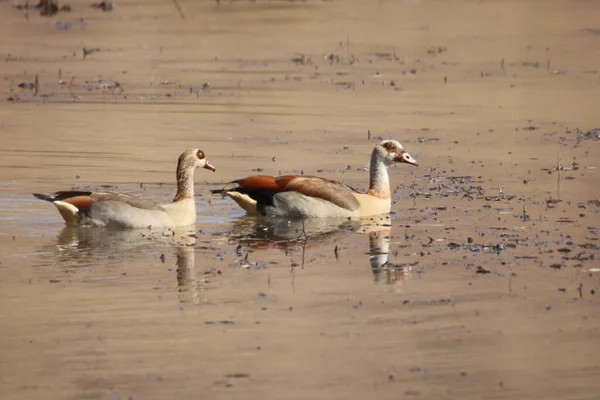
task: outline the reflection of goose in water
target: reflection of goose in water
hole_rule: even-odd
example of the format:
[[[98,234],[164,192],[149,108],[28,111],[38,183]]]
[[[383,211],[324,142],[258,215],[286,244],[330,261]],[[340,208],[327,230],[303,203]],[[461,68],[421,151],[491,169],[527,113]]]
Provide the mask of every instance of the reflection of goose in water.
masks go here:
[[[101,228],[85,227],[64,227],[57,236],[56,250],[59,256],[66,258],[81,259],[92,256],[118,254],[125,252],[133,252],[137,249],[146,248],[151,245],[170,244],[176,246],[195,246],[195,232],[194,225],[186,227],[167,229],[114,230]]]
[[[274,248],[289,251],[302,249],[302,259],[307,248],[318,246],[328,242],[341,241],[346,235],[354,233],[365,234],[369,235],[369,262],[376,282],[387,283],[396,283],[408,278],[410,275],[411,265],[395,264],[388,262],[391,237],[391,221],[388,215],[361,220],[335,219],[326,218],[320,219],[291,220],[276,218],[240,218],[236,220],[229,234],[229,239],[238,244],[237,255],[242,256],[241,249],[261,250]],[[240,265],[248,266],[245,258]]]
[[[195,263],[195,250],[196,240],[195,225],[185,227],[168,229],[115,230],[93,227],[66,227],[59,232],[56,243],[42,250],[42,254],[54,256],[52,262],[66,270],[73,270],[77,268],[95,266],[99,267],[94,271],[111,271],[109,276],[101,276],[93,279],[109,279],[117,277],[112,268],[101,268],[108,265],[115,259],[119,261],[126,257],[141,257],[147,258],[150,253],[169,265],[168,249],[174,249],[177,284],[180,302],[188,302],[199,303],[199,291],[212,284],[213,272],[208,272],[200,279],[196,278]]]
[[[355,231],[360,227],[360,222],[355,220],[349,220],[345,218],[329,218],[298,220],[291,220],[279,218],[249,218],[243,217],[236,220],[228,237],[243,246],[254,249],[267,248],[278,248],[286,250],[307,242],[313,245],[322,243],[336,233],[341,233]]]
[[[369,259],[375,282],[389,284],[399,283],[411,277],[412,264],[396,264],[389,262],[389,251],[391,239],[391,225],[367,225],[362,227],[361,232],[369,234]]]
[[[210,283],[209,278],[206,274],[203,278],[199,280],[196,275],[195,264],[195,249],[193,245],[191,246],[177,246],[175,251],[176,259],[176,272],[178,288],[179,298],[180,303],[186,303],[190,302],[196,304],[200,304],[200,291],[202,291],[203,287]],[[191,299],[187,299],[188,293],[191,297]]]

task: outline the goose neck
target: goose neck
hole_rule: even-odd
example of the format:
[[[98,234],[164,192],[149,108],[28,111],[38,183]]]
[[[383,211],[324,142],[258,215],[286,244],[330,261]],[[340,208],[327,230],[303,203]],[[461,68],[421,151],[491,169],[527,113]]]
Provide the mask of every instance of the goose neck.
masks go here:
[[[391,198],[388,170],[379,153],[375,150],[372,155],[370,165],[370,184],[368,194],[377,197],[386,199]]]
[[[177,192],[173,202],[177,202],[186,199],[194,199],[194,168],[187,168],[180,166],[178,166],[176,175],[177,179]]]

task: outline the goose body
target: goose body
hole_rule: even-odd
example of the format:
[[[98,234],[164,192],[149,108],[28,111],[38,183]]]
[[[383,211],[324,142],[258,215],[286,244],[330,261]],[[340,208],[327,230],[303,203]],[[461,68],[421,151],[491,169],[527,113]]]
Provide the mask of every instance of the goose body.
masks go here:
[[[115,228],[175,227],[195,224],[196,210],[194,199],[194,171],[198,166],[214,171],[215,169],[206,158],[205,153],[197,149],[190,149],[181,154],[178,161],[177,170],[177,193],[172,203],[161,205],[151,200],[123,193],[109,192],[75,191],[61,191],[48,195],[33,193],[36,198],[52,202],[56,207],[68,226],[103,226]]]
[[[376,145],[371,155],[370,170],[370,184],[368,193],[361,193],[342,183],[319,177],[287,175],[277,177],[262,175],[252,176],[230,182],[237,185],[231,189],[212,190],[213,193],[223,193],[231,198],[250,215],[261,215],[273,217],[302,218],[324,218],[333,217],[358,218],[390,213],[391,207],[391,194],[389,185],[388,166],[395,163],[406,163],[417,166],[418,164],[396,140],[386,140]]]

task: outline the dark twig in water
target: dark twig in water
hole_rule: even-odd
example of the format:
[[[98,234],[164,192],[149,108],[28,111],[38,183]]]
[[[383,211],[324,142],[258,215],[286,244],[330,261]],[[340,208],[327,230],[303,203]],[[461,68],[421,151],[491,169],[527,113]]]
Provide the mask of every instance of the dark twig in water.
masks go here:
[[[305,230],[305,225],[304,218],[301,219],[302,225],[302,235],[297,238],[301,238],[303,235],[304,240],[308,241],[308,237]]]
[[[560,163],[560,144],[558,149],[557,156],[557,164],[556,168],[557,172],[557,200],[560,200],[560,191],[561,177],[561,173],[562,167]]]
[[[306,246],[308,242],[308,235],[306,234],[305,227],[304,218],[300,221],[302,221],[302,235],[298,237],[300,238],[303,236],[302,256],[301,266],[303,270],[304,267],[305,261],[305,254]]]
[[[76,77],[74,76],[73,76],[70,81],[68,87],[69,92],[72,96],[72,85]]]
[[[295,272],[294,268],[292,268],[291,273],[291,281],[292,291],[294,294],[296,293],[295,288]]]
[[[182,20],[184,20],[186,19],[184,14],[177,0],[172,0],[181,17]]]
[[[308,242],[308,238],[307,237],[304,241],[302,248],[302,257],[301,268],[304,269],[305,259],[305,255],[306,247]]]
[[[93,48],[87,49],[89,48],[83,48],[83,58],[86,58],[87,56],[97,52],[99,52],[102,50],[98,48]]]

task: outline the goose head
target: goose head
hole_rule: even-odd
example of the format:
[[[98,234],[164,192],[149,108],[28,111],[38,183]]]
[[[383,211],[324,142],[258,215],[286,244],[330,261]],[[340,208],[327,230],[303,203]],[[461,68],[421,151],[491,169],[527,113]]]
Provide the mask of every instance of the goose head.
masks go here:
[[[192,170],[201,167],[213,171],[217,170],[209,161],[203,151],[198,149],[190,149],[181,154],[178,161],[178,171],[188,170]]]
[[[394,140],[385,140],[380,143],[375,147],[375,151],[386,166],[389,166],[396,163],[406,163],[411,165],[418,166],[418,162],[408,153],[398,141]]]

